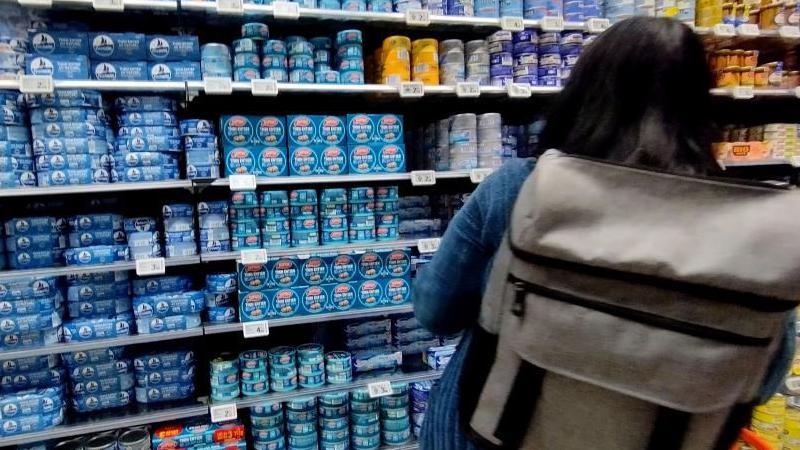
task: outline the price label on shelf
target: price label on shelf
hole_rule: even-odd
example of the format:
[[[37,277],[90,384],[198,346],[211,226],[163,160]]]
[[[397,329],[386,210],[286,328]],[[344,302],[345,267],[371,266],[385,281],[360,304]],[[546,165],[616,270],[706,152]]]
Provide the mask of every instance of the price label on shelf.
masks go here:
[[[484,168],[471,169],[469,175],[470,179],[473,183],[478,184],[484,181],[493,171],[494,169]]]
[[[137,259],[135,262],[135,269],[137,276],[144,276],[161,275],[165,274],[165,260],[162,256],[157,258],[149,258]]]
[[[736,30],[738,35],[748,37],[756,37],[760,36],[760,30],[757,24],[740,24]]]
[[[297,3],[285,1],[276,1],[272,3],[273,9],[273,16],[278,19],[282,19],[295,20],[299,19],[300,15],[299,8],[299,4]]]
[[[479,97],[481,93],[479,84],[476,82],[458,82],[456,85],[456,95],[461,98],[474,98]]]
[[[429,26],[431,21],[430,16],[430,11],[423,9],[408,9],[406,12],[406,24],[410,26]]]
[[[511,83],[507,85],[507,93],[510,98],[530,98],[532,94],[531,90],[529,85],[522,84],[518,83]]]
[[[251,80],[251,91],[253,96],[278,96],[278,85],[276,80],[270,78],[268,79],[257,79]]]
[[[43,7],[48,8],[52,7],[52,0],[18,0],[18,2],[21,6],[30,7]]]
[[[386,396],[394,394],[390,381],[381,381],[379,382],[374,382],[367,385],[367,387],[370,398],[377,398]]]
[[[500,20],[501,29],[503,30],[515,32],[524,31],[524,24],[523,17],[503,16]]]
[[[238,411],[235,403],[228,404],[212,405],[210,408],[210,413],[211,421],[214,423],[224,422],[234,420],[238,418]]]
[[[797,98],[800,98],[800,87],[796,87],[795,89],[794,87],[794,93]]]
[[[786,38],[795,39],[800,38],[800,27],[796,26],[781,26],[778,30],[779,36]]]
[[[232,81],[230,78],[222,77],[207,77],[203,79],[204,83],[204,93],[211,95],[228,95],[232,93]]]
[[[422,82],[402,82],[398,87],[400,98],[418,98],[424,96],[424,86]]]
[[[23,93],[35,94],[52,93],[54,89],[54,84],[52,76],[36,75],[20,75],[20,91]]]
[[[417,248],[420,253],[434,253],[438,250],[441,240],[440,238],[425,238],[423,239],[419,239],[417,243]]]
[[[800,167],[800,156],[791,156],[789,159],[789,163],[794,167]]]
[[[564,30],[564,22],[562,17],[554,16],[545,16],[540,19],[540,26],[542,31],[549,32],[559,32]]]
[[[243,332],[244,338],[252,338],[268,336],[269,334],[269,325],[267,320],[262,320],[264,321],[246,322],[243,323]]]
[[[430,186],[436,184],[436,175],[435,171],[431,170],[417,170],[415,171],[411,171],[410,175],[411,179],[412,186]]]
[[[256,189],[257,184],[255,175],[249,174],[237,174],[235,175],[229,175],[229,186],[231,191],[252,191]]]
[[[800,389],[800,377],[795,376],[791,376],[786,378],[785,383],[786,386],[789,390],[794,391]]]
[[[216,10],[218,14],[223,15],[243,15],[243,5],[242,0],[217,0],[216,5]]]
[[[267,249],[258,248],[260,249],[245,249],[241,250],[240,254],[240,258],[241,264],[245,265],[254,264],[261,264],[266,263],[268,258],[268,254]]]
[[[736,86],[732,88],[732,95],[734,99],[743,99],[741,100],[752,99],[754,96],[754,90],[753,86]]]
[[[601,18],[589,18],[586,22],[586,30],[590,33],[600,33],[604,31],[610,27],[610,23],[609,19]]]
[[[712,29],[713,34],[718,37],[732,37],[736,35],[736,31],[735,27],[731,24],[716,24]]]
[[[124,11],[124,0],[93,0],[92,3],[94,9],[98,11]]]

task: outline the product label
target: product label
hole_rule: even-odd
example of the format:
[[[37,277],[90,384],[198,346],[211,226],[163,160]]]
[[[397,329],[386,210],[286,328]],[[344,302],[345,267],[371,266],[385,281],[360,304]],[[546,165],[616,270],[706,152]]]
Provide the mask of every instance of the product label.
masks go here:
[[[227,142],[236,145],[242,145],[251,142],[254,134],[253,126],[247,118],[243,116],[223,116],[222,121],[222,126],[223,136]]]
[[[354,147],[350,151],[350,172],[355,173],[362,174],[376,172],[377,156],[374,149],[367,145],[359,145]]]
[[[355,303],[356,295],[355,289],[349,283],[341,283],[332,286],[330,296],[331,302],[337,311],[343,311],[351,309]]]
[[[319,313],[326,309],[328,304],[328,296],[326,290],[319,286],[312,286],[306,289],[305,289],[302,295],[302,303],[305,311],[311,314]]]
[[[275,292],[273,299],[273,307],[275,311],[279,316],[286,317],[292,316],[297,312],[300,302],[297,293],[291,289],[282,289]]]
[[[300,274],[300,271],[297,264],[297,260],[290,258],[282,258],[276,261],[275,261],[270,270],[270,280],[280,287],[288,287],[296,284]]]
[[[268,176],[282,176],[286,175],[287,163],[286,153],[285,149],[271,147],[267,147],[262,150],[259,155],[259,165],[261,174]]]
[[[341,282],[347,282],[354,278],[357,272],[357,265],[354,259],[349,255],[343,254],[341,255],[337,255],[333,260],[330,266],[331,274],[336,281]]]

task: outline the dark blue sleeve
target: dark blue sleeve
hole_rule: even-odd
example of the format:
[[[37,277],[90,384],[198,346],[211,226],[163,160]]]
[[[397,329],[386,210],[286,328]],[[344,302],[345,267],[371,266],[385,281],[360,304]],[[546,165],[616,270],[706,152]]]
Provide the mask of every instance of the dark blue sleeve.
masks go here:
[[[764,403],[777,392],[789,370],[795,353],[796,319],[796,314],[793,312],[787,320],[784,333],[781,344],[775,358],[770,365],[767,376],[759,394],[759,403]]]

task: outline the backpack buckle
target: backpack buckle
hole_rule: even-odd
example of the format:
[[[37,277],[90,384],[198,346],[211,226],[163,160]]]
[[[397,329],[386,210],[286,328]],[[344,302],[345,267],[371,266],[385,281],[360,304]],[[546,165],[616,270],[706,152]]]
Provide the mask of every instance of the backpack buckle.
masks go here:
[[[511,307],[511,311],[515,316],[520,317],[524,316],[525,312],[525,296],[527,292],[524,287],[523,283],[517,282],[514,283],[515,297],[514,302]]]

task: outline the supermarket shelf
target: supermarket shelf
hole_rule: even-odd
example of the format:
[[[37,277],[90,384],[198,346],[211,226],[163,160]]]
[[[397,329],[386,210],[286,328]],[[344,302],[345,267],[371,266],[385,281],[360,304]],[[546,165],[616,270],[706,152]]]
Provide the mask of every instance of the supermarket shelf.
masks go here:
[[[752,93],[754,97],[797,97],[796,89],[762,88],[753,89]],[[711,95],[716,96],[738,98],[746,100],[746,98],[739,97],[735,90],[730,88],[715,88],[710,91]]]
[[[767,160],[737,161],[732,161],[718,160],[718,162],[722,168],[743,167],[777,166],[795,166],[791,161],[784,159],[769,159]]]
[[[381,447],[381,450],[417,450],[421,447],[418,442],[410,442],[410,443],[398,445],[393,445],[389,446],[389,445]]]
[[[399,314],[412,312],[414,307],[410,304],[403,305],[339,312],[296,317],[292,318],[269,320],[269,328],[333,321],[371,317],[378,317],[393,314]],[[242,323],[236,323],[222,324],[216,325],[208,324],[204,325],[204,331],[206,335],[238,332],[242,332]]]
[[[166,12],[178,10],[178,1],[172,0],[124,0],[124,8],[127,10],[154,11],[164,11]],[[52,0],[53,8],[84,8],[93,9],[93,0]],[[2,3],[9,3],[18,4],[19,0],[2,0]]]
[[[324,394],[337,392],[350,391],[354,389],[365,387],[374,382],[385,381],[403,383],[408,383],[424,381],[435,380],[441,377],[443,371],[435,370],[430,370],[411,373],[398,373],[382,377],[369,378],[357,380],[347,384],[331,385],[329,384],[319,388],[299,388],[293,391],[287,392],[274,392],[258,396],[243,397],[235,400],[236,408],[243,408],[250,407],[265,402],[283,402],[297,398],[312,396],[318,396]],[[226,402],[217,402],[217,404],[228,404],[233,402],[228,401]]]
[[[135,261],[125,261],[108,264],[100,264],[80,266],[71,266],[17,270],[0,271],[0,280],[40,276],[61,276],[70,274],[74,274],[98,272],[119,271],[135,270],[136,266]],[[200,264],[200,256],[189,256],[183,257],[165,258],[165,267],[193,265]]]
[[[15,436],[0,438],[0,447],[12,446],[41,441],[95,433],[110,430],[137,426],[180,419],[207,415],[209,411],[208,405],[196,402],[190,405],[180,406],[165,405],[161,408],[153,407],[148,408],[140,405],[130,410],[118,411],[85,420],[81,420],[71,424],[62,425],[42,431],[22,434]]]
[[[0,198],[41,196],[58,195],[92,193],[105,193],[135,191],[160,190],[169,189],[192,189],[193,185],[191,180],[176,180],[172,181],[149,182],[135,183],[122,183],[100,184],[41,187],[17,188],[10,188],[0,189]]]
[[[187,91],[186,82],[178,81],[121,81],[99,80],[54,80],[54,87],[57,89],[88,89],[109,92],[146,92],[169,93],[184,93]],[[0,89],[11,90],[19,90],[19,81],[15,80],[0,80]]]
[[[394,249],[406,247],[416,247],[419,239],[397,239],[390,241],[378,241],[366,243],[351,243],[339,245],[331,245],[311,247],[297,247],[289,248],[267,249],[268,257],[279,256],[291,256],[305,254],[311,254],[362,250],[371,249]],[[202,262],[236,260],[240,259],[241,251],[233,251],[231,252],[224,252],[207,254],[201,255]]]
[[[259,177],[255,180],[258,186],[268,186],[320,184],[358,183],[377,182],[411,181],[411,174],[407,172],[405,173],[381,173],[362,175],[354,174],[326,176],[311,176],[305,177],[293,176],[271,177]],[[436,173],[436,180],[449,179],[469,179],[470,171],[445,171]],[[230,186],[227,177],[213,180],[195,180],[195,184],[201,186],[205,185],[216,186]]]

